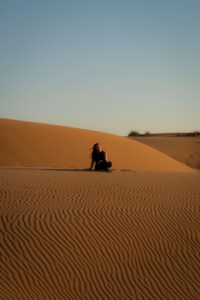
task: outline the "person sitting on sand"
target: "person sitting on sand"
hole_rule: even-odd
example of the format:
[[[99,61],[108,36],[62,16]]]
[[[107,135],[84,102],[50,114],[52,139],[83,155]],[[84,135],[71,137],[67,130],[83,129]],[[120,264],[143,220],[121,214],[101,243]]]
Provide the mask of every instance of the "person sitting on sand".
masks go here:
[[[91,159],[91,163],[90,170],[92,170],[94,166],[97,162],[99,159],[99,155],[101,151],[101,149],[99,145],[99,143],[95,143],[92,148]]]
[[[92,158],[91,163],[90,170],[92,170],[95,164],[95,170],[103,170],[108,171],[110,167],[111,169],[112,163],[107,161],[107,153],[105,151],[101,151],[101,146],[100,148],[99,143],[97,143],[93,145],[92,149],[91,160]]]

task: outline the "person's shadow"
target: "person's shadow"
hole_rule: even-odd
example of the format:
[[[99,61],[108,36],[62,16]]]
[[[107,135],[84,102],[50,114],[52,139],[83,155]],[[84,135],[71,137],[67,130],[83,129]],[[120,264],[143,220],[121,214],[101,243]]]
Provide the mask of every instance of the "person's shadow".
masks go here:
[[[49,167],[40,167],[24,166],[21,167],[19,166],[15,167],[0,167],[0,170],[23,170],[44,171],[50,171],[67,172],[71,172],[71,171],[75,172],[79,172],[83,171],[88,172],[86,171],[90,172],[92,171],[88,168],[80,169],[82,168],[71,168]]]

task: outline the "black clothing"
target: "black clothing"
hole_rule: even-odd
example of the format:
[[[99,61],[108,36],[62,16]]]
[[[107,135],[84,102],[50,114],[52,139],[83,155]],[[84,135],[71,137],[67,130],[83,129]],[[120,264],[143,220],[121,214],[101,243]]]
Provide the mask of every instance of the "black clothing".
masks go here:
[[[111,162],[107,162],[106,160],[102,160],[98,162],[97,162],[95,166],[95,170],[98,171],[102,170],[105,171],[109,171],[109,168],[111,168],[112,164]]]
[[[96,150],[93,150],[92,153],[92,159],[96,162],[100,160],[99,157],[100,152]]]
[[[106,153],[103,151],[102,150],[99,154],[99,160],[105,160],[106,158]]]
[[[103,170],[108,171],[108,170],[112,165],[112,163],[107,161],[106,158],[106,153],[104,151],[100,151],[102,152],[99,152],[98,156],[98,160],[96,161],[95,170]]]
[[[96,150],[93,150],[92,155],[92,159],[96,162],[103,160],[105,160],[105,152],[103,151],[100,152]]]
[[[106,157],[106,152],[104,151],[100,151],[100,149],[98,143],[96,143],[95,145],[94,143],[92,154],[92,161],[95,162],[95,170],[101,170],[108,171],[109,168],[111,168],[112,164],[111,162],[107,162]],[[92,165],[93,167],[93,164]]]

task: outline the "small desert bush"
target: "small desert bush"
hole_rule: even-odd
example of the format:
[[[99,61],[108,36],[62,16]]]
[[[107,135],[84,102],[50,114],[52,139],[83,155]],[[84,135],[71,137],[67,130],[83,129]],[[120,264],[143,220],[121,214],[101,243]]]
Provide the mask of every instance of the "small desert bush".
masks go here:
[[[144,134],[144,136],[150,136],[150,132],[148,131],[147,130]]]
[[[178,134],[178,136],[186,136],[191,137],[200,136],[200,131],[195,131],[191,132]]]
[[[151,135],[152,134],[148,131],[146,131],[146,132],[142,134],[135,130],[133,130],[129,132],[128,137],[146,137]]]
[[[140,136],[140,133],[137,131],[134,130],[130,131],[128,135],[129,137],[134,136]]]

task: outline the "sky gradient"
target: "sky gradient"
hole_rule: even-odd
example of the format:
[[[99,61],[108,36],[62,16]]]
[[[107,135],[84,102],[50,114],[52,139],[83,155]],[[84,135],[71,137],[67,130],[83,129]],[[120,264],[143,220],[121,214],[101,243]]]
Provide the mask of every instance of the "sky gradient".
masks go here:
[[[194,0],[137,0],[110,0],[104,1],[86,0],[0,0],[0,117],[43,122],[110,132],[126,136],[130,130],[157,132],[171,132],[200,130],[200,0]]]

